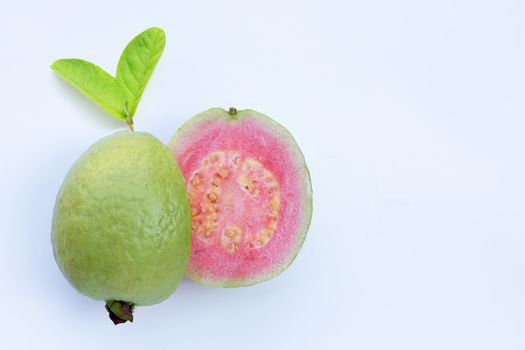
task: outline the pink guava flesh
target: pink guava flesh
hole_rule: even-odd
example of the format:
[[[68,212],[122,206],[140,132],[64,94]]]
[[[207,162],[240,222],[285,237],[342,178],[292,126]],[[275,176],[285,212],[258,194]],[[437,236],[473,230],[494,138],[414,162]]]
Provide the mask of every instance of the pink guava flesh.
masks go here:
[[[220,286],[237,286],[253,284],[271,278],[286,269],[294,259],[304,240],[311,216],[311,188],[309,175],[302,155],[292,136],[281,126],[269,118],[251,110],[227,112],[221,109],[211,109],[193,118],[180,129],[168,145],[177,159],[187,182],[187,188],[192,210],[192,239],[190,261],[187,271],[188,277],[204,284]]]

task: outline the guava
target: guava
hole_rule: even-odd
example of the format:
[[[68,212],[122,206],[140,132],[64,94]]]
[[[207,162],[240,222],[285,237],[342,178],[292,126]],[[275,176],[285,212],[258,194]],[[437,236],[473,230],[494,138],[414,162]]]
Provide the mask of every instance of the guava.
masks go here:
[[[168,298],[175,290],[185,272],[190,251],[191,223],[190,208],[183,177],[176,161],[166,146],[150,134],[139,132],[118,132],[95,143],[72,167],[66,177],[57,196],[52,223],[52,242],[55,259],[64,276],[79,292],[97,300],[103,300],[115,324],[133,320],[133,307],[156,304]]]
[[[269,117],[252,110],[244,110],[213,108],[198,115],[186,122],[176,133],[168,145],[178,162],[186,181],[192,216],[192,237],[190,259],[186,273],[187,277],[204,285],[226,287],[233,287],[251,285],[270,279],[287,269],[296,257],[306,237],[312,214],[312,188],[308,169],[302,153],[292,135],[282,126]]]

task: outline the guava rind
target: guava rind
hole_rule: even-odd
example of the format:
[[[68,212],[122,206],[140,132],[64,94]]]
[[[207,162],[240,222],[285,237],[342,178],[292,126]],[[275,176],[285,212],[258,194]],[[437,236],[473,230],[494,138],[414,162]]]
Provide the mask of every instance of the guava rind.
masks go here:
[[[310,174],[304,156],[291,133],[283,126],[271,118],[253,110],[238,110],[232,109],[228,112],[221,108],[212,108],[195,116],[189,120],[181,127],[177,131],[168,144],[168,147],[176,157],[190,144],[203,128],[216,121],[225,120],[232,122],[240,121],[244,118],[255,118],[266,131],[279,138],[287,144],[293,164],[299,176],[298,180],[302,186],[302,203],[297,203],[301,209],[301,213],[299,229],[295,233],[295,243],[291,253],[274,268],[263,273],[241,278],[227,278],[210,276],[198,271],[193,271],[189,266],[186,272],[186,277],[200,284],[215,287],[233,287],[248,286],[266,281],[275,277],[284,271],[290,266],[297,256],[305,240],[311,221],[313,209],[313,198]]]
[[[183,276],[188,262],[191,232],[191,217],[184,179],[176,161],[167,148],[156,138],[146,133],[132,132],[118,132],[99,141],[86,151],[69,171],[57,196],[52,223],[52,242],[55,259],[64,276],[79,292],[97,300],[120,300],[140,306],[159,303],[172,294]]]

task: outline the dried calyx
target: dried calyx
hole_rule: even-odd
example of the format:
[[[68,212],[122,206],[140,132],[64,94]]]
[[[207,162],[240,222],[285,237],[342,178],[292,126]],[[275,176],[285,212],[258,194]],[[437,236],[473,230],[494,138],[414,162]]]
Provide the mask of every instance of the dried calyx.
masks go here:
[[[110,319],[112,320],[115,325],[127,322],[125,321],[133,322],[133,316],[134,306],[133,304],[121,301],[107,301],[105,307],[109,314]]]

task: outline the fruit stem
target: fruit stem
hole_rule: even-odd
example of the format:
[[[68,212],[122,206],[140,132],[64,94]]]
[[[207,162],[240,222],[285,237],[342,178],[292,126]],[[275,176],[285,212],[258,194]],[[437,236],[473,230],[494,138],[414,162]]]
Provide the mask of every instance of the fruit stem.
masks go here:
[[[105,307],[109,314],[110,318],[115,325],[127,322],[133,322],[133,316],[134,306],[132,303],[124,302],[125,301],[107,300]]]
[[[235,107],[230,107],[228,111],[228,113],[230,117],[231,120],[236,120],[240,117],[237,114],[238,111],[237,110]]]
[[[230,107],[228,113],[232,116],[236,115],[237,113],[237,109],[234,107]]]

